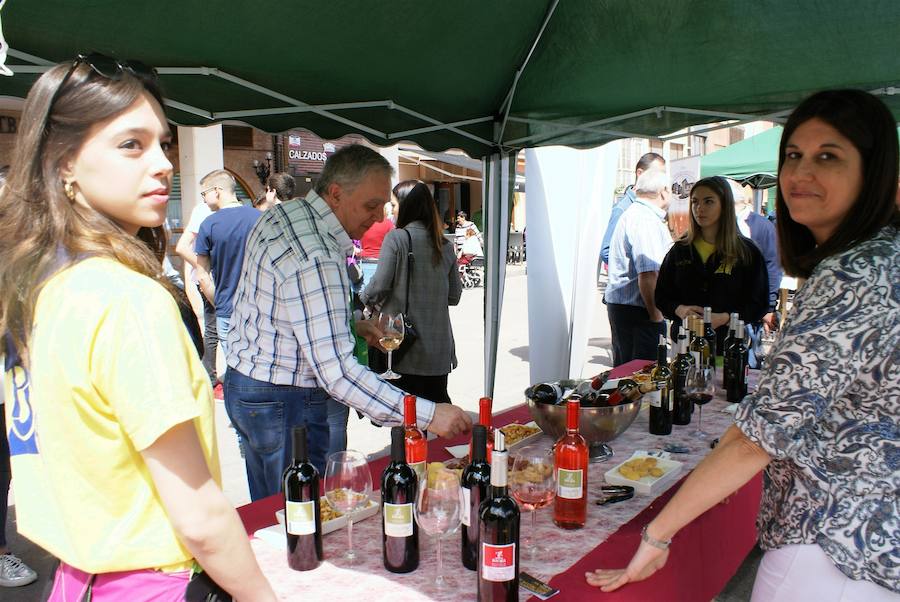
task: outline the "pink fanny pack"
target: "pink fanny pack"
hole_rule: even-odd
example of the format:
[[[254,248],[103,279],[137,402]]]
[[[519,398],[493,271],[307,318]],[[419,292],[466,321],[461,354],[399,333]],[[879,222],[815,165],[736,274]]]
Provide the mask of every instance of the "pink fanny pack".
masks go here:
[[[52,591],[47,602],[119,602],[126,600],[137,602],[184,602],[186,590],[191,578],[191,571],[183,571],[168,573],[149,569],[95,574],[90,574],[61,562],[56,572]]]

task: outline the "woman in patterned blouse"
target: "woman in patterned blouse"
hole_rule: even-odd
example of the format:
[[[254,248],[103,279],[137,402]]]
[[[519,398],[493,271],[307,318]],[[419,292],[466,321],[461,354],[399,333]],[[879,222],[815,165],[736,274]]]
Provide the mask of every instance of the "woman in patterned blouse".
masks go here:
[[[679,529],[748,482],[764,468],[764,490],[757,523],[761,548],[766,550],[754,587],[753,601],[897,600],[900,593],[900,400],[900,215],[896,203],[900,154],[893,116],[881,101],[863,91],[845,90],[817,93],[800,104],[786,123],[780,147],[777,204],[779,244],[787,273],[807,278],[754,393],[745,399],[719,446],[701,463],[659,515],[645,527],[640,546],[626,569],[588,572],[587,581],[607,591],[649,576],[666,563],[668,542]]]

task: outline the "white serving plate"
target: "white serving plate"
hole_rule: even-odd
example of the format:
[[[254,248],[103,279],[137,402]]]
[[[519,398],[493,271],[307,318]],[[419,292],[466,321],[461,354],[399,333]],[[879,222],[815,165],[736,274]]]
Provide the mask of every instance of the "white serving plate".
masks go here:
[[[509,446],[507,450],[511,453],[516,450],[525,446],[535,441],[541,437],[543,433],[533,420],[523,425],[531,427],[538,428],[536,432],[524,438]],[[469,443],[444,448],[455,458],[460,459],[468,457],[469,449]],[[520,423],[509,423],[512,424],[522,424]]]
[[[367,505],[352,512],[354,524],[379,513],[380,503],[370,499]],[[327,534],[343,528],[347,526],[348,520],[347,514],[339,517],[322,523],[322,533]],[[280,525],[284,525],[284,510],[282,509],[275,512],[277,521]]]
[[[665,457],[659,457],[655,454],[651,455],[638,450],[629,458],[606,472],[604,476],[607,483],[613,485],[623,485],[635,487],[635,493],[647,495],[657,495],[666,487],[677,478],[684,464]],[[657,467],[663,470],[663,474],[658,477],[646,476],[637,481],[626,478],[618,472],[619,468],[629,461],[653,456],[657,461]]]
[[[522,439],[511,445],[506,446],[511,455],[513,452],[526,446],[540,439],[544,434],[533,420],[523,425],[524,426],[539,428],[536,432]],[[521,424],[519,423],[511,423],[514,424]]]

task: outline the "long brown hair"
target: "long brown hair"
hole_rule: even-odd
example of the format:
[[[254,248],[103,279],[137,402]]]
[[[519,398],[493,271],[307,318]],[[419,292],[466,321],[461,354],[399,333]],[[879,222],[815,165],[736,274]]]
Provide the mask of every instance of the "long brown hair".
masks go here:
[[[736,220],[736,215],[731,187],[725,178],[717,176],[700,179],[692,186],[692,196],[694,190],[703,187],[710,189],[719,199],[721,208],[716,235],[715,245],[716,251],[723,263],[749,265],[751,258],[750,252],[739,236]],[[692,207],[689,211],[689,227],[685,235],[680,242],[690,245],[701,235],[701,227],[695,220]]]
[[[396,226],[401,229],[410,223],[417,221],[422,222],[428,232],[432,248],[432,262],[436,267],[442,261],[444,244],[449,244],[443,236],[443,227],[434,198],[426,184],[418,180],[408,180],[399,183],[394,187],[392,192],[399,202],[399,208]]]
[[[8,179],[0,194],[0,313],[0,334],[7,333],[20,355],[25,358],[33,323],[33,313],[40,290],[49,277],[85,257],[102,257],[112,259],[159,282],[174,295],[174,288],[163,275],[161,262],[166,250],[166,234],[163,227],[141,228],[136,237],[129,234],[107,216],[69,200],[64,190],[63,169],[79,150],[95,125],[116,116],[129,108],[147,91],[159,102],[162,97],[154,84],[127,73],[116,79],[101,76],[85,63],[65,63],[50,69],[35,82],[25,101]]]
[[[829,238],[818,246],[809,228],[791,219],[779,180],[776,197],[776,224],[781,262],[787,274],[808,278],[818,263],[828,257],[840,253],[873,236],[885,226],[900,227],[900,212],[896,204],[900,158],[900,149],[894,117],[882,100],[862,90],[845,89],[824,91],[814,94],[799,104],[785,124],[779,148],[778,167],[780,172],[785,160],[785,150],[790,137],[798,127],[810,119],[817,118],[831,126],[850,141],[862,157],[862,188],[854,204]]]

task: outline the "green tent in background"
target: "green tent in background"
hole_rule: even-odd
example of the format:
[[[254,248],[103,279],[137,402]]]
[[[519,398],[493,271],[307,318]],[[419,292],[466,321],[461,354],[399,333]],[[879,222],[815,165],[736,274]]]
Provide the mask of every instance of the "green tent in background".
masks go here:
[[[723,176],[756,188],[767,188],[775,185],[776,179],[778,150],[783,128],[778,126],[700,158],[700,177]]]

